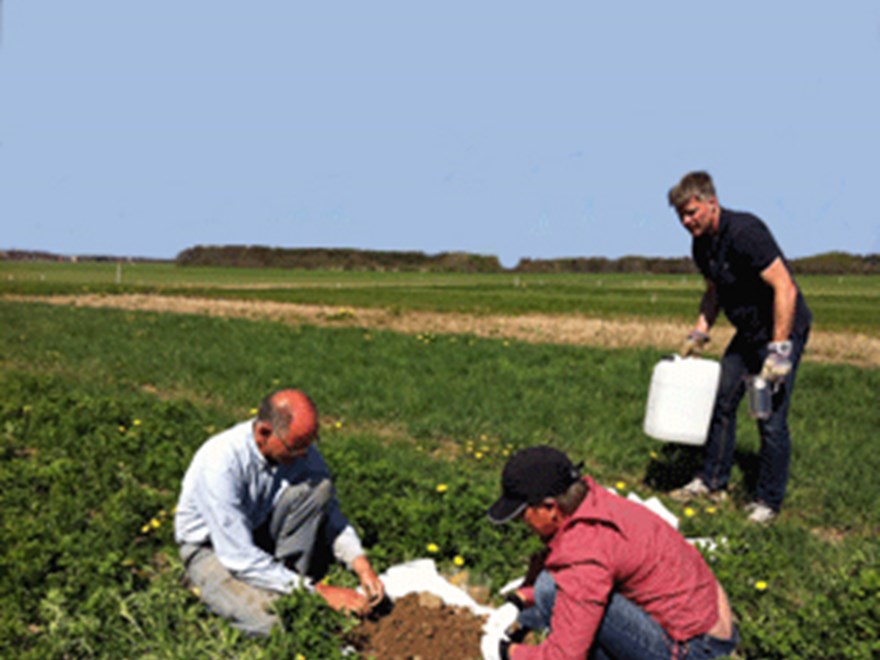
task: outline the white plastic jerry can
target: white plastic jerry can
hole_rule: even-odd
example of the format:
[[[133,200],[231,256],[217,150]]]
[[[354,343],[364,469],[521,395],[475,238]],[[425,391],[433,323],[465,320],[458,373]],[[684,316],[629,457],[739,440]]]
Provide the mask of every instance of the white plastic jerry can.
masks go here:
[[[653,370],[647,402],[643,431],[649,436],[659,440],[702,446],[706,441],[720,378],[720,365],[717,361],[699,358],[682,358],[676,354],[660,361]]]

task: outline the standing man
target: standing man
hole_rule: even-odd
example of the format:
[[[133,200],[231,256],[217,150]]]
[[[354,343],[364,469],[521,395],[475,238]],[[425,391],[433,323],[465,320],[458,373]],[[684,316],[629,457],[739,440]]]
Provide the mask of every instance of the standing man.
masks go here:
[[[771,415],[757,423],[761,439],[760,464],[755,500],[748,506],[752,523],[767,523],[776,517],[782,504],[788,480],[791,444],[787,417],[797,369],[810,330],[811,314],[794,280],[786,259],[766,225],[757,216],[720,207],[711,177],[705,171],[686,174],[668,193],[669,204],[674,207],[683,226],[693,236],[692,255],[706,282],[698,319],[682,350],[683,355],[698,354],[709,339],[709,332],[721,309],[737,331],[725,352],[721,364],[721,377],[709,432],[702,469],[689,484],[671,494],[678,499],[724,496],[734,459],[737,408],[744,394],[746,376],[761,374],[773,390]]]
[[[702,555],[665,521],[645,507],[603,489],[591,477],[583,477],[565,454],[548,446],[534,446],[513,454],[502,471],[502,496],[487,510],[490,521],[499,524],[519,518],[546,543],[543,566],[534,583],[518,588],[510,599],[521,610],[517,620],[522,628],[512,639],[521,640],[523,629],[549,629],[549,635],[537,647],[501,639],[498,650],[501,660],[556,660],[581,658],[656,659],[686,658],[700,660],[730,655],[738,644],[738,634],[727,597]]]
[[[317,593],[334,609],[364,613],[384,598],[384,588],[365,555],[360,539],[339,508],[327,464],[314,444],[318,439],[318,413],[311,399],[300,390],[284,389],[265,396],[255,419],[242,422],[210,438],[197,451],[185,475],[175,517],[175,534],[187,577],[207,607],[250,635],[268,635],[278,618],[266,609],[278,596],[301,587]],[[358,575],[365,596],[354,590],[318,583],[328,567],[331,554]]]

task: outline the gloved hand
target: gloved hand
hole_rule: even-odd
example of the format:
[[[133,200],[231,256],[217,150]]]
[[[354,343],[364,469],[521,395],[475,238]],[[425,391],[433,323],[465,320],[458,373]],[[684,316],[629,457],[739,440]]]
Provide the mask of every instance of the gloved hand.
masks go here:
[[[689,332],[684,343],[679,350],[679,354],[683,357],[700,356],[704,347],[710,340],[710,335],[695,329]]]
[[[792,367],[791,357],[792,347],[791,341],[782,341],[780,342],[771,342],[767,345],[768,353],[763,364],[761,372],[761,376],[770,383],[777,384],[781,383],[791,371]]]
[[[514,605],[518,611],[522,611],[525,607],[525,603],[521,596],[514,590],[505,595],[504,599],[506,602]]]
[[[511,644],[511,640],[505,636],[491,633],[487,633],[482,636],[481,641],[481,654],[484,660],[509,660],[509,654],[508,649]]]

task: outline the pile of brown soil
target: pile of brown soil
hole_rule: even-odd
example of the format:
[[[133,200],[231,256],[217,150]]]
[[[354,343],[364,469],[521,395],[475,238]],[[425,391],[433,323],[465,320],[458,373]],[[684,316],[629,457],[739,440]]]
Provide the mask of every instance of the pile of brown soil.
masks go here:
[[[366,620],[351,632],[347,640],[363,657],[373,657],[385,660],[447,660],[451,658],[463,660],[481,658],[480,643],[484,618],[474,615],[468,608],[446,605],[436,596],[426,593],[412,593],[395,601],[389,613],[380,618]]]

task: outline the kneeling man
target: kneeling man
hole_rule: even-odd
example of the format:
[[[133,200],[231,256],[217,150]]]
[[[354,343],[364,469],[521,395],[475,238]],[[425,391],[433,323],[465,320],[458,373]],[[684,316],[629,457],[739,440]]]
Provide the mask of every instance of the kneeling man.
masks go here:
[[[384,597],[384,589],[365,554],[358,536],[339,508],[328,467],[314,443],[318,438],[318,413],[311,399],[300,390],[286,389],[269,394],[262,401],[256,419],[244,421],[208,439],[196,453],[186,473],[175,515],[175,536],[188,579],[209,608],[249,635],[268,635],[278,618],[266,608],[280,595],[301,587],[316,592],[332,607],[364,614]],[[316,583],[327,570],[331,554],[357,574],[365,596],[352,589]]]
[[[729,655],[736,647],[738,635],[726,594],[700,553],[666,522],[642,505],[626,500],[604,489],[588,476],[583,477],[565,454],[545,445],[517,451],[509,460],[502,473],[502,495],[487,512],[491,521],[498,524],[519,518],[547,544],[542,567],[535,580],[515,591],[511,600],[521,608],[518,623],[525,629],[549,629],[549,636],[536,646],[501,641],[500,658],[525,659],[598,658],[714,658]]]

